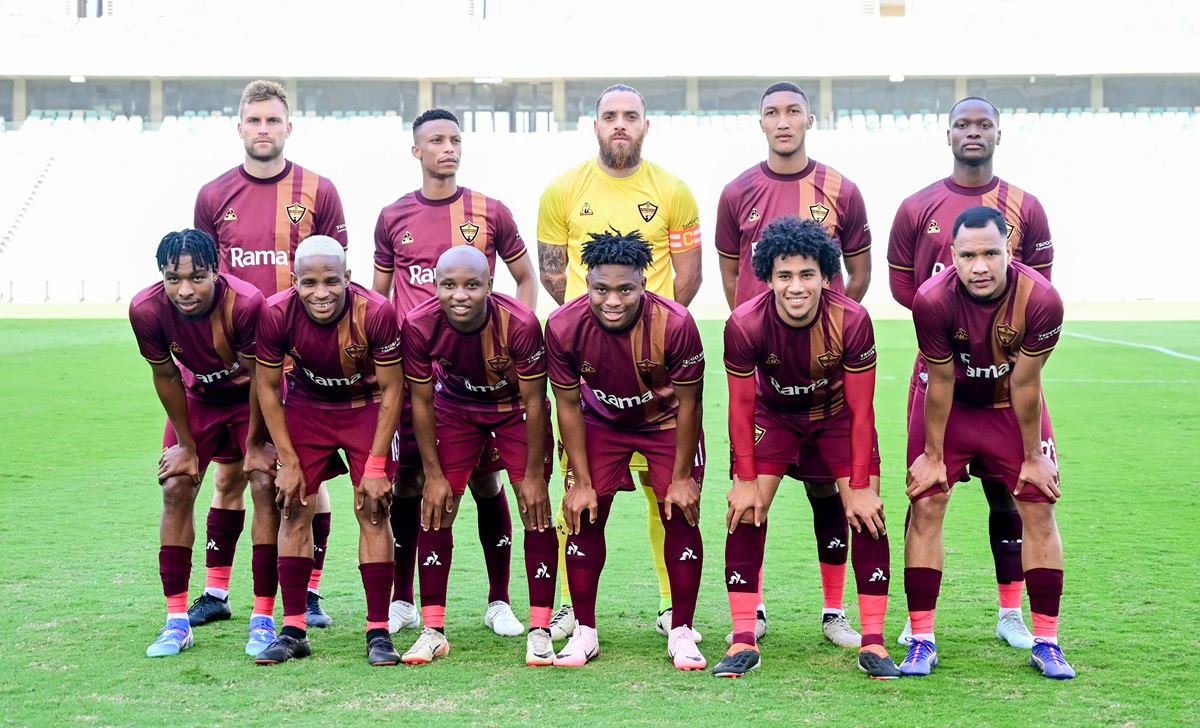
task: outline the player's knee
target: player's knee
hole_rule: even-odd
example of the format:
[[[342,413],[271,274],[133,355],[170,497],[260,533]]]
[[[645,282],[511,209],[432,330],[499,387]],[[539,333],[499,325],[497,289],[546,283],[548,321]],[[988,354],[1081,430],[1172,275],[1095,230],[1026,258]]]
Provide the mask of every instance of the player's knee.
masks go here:
[[[838,489],[835,482],[815,482],[805,481],[805,486],[807,494],[814,498],[825,498],[838,494]]]
[[[393,484],[392,490],[394,497],[406,499],[417,498],[422,496],[422,483],[415,473],[401,473]]]
[[[931,496],[912,501],[912,523],[914,527],[925,526],[933,524],[941,524],[948,505],[949,494],[939,492]]]
[[[503,487],[503,483],[498,472],[484,473],[475,472],[468,481],[468,486],[475,498],[489,498],[496,497],[500,492]]]
[[[237,496],[244,492],[248,482],[239,462],[235,467],[228,464],[218,464],[215,474],[214,481],[215,490],[220,494],[228,496]]]
[[[1057,527],[1053,503],[1046,503],[1022,502],[1019,507],[1024,533],[1035,536],[1049,536],[1057,531]]]
[[[162,483],[163,502],[164,512],[171,513],[189,513],[193,510],[198,491],[194,481],[190,476],[174,476],[167,479]]]

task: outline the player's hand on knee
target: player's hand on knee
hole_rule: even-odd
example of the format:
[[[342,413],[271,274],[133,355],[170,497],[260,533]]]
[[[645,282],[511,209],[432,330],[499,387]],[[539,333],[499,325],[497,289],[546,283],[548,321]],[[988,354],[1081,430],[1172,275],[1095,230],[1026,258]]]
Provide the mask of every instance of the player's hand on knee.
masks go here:
[[[516,485],[516,492],[519,508],[527,528],[535,529],[541,532],[550,527],[551,507],[548,492],[548,482],[539,474],[532,476],[528,475]]]
[[[276,501],[282,509],[284,518],[291,518],[295,502],[299,502],[303,506],[307,506],[307,490],[304,476],[298,462],[281,462],[277,471],[275,483],[277,495]]]
[[[843,504],[849,525],[858,533],[865,527],[874,540],[886,534],[883,505],[881,498],[870,487],[858,489],[847,487],[841,489]]]
[[[736,530],[738,523],[752,523],[756,526],[761,526],[764,508],[764,500],[760,491],[757,478],[750,480],[743,480],[735,476],[733,484],[727,496],[727,501],[729,505],[727,513],[727,531],[732,534]]]
[[[164,450],[159,460],[158,479],[160,483],[173,476],[184,475],[191,477],[195,486],[200,484],[198,457],[194,448],[190,449],[178,444]]]
[[[391,493],[391,483],[386,477],[368,477],[364,476],[361,480],[356,495],[356,510],[361,510],[369,506],[369,514],[372,525],[377,525],[381,519],[387,520]]]
[[[695,480],[690,477],[684,479],[674,479],[668,489],[664,502],[664,510],[667,521],[673,517],[673,508],[676,508],[682,512],[689,525],[693,526],[697,525],[699,517],[699,506],[700,492]]]
[[[1014,496],[1019,494],[1027,484],[1032,485],[1042,492],[1051,502],[1055,502],[1062,496],[1059,487],[1059,472],[1057,466],[1048,456],[1040,452],[1032,457],[1026,457],[1022,465],[1016,487],[1013,492]]]
[[[932,487],[939,487],[945,492],[950,492],[945,464],[941,457],[935,458],[922,452],[908,469],[906,477],[906,494],[910,499],[914,499]]]
[[[278,459],[277,451],[271,443],[264,443],[256,446],[247,445],[243,462],[243,470],[248,479],[253,472],[259,472],[274,476]]]
[[[454,508],[454,497],[450,483],[444,476],[431,477],[427,474],[424,485],[422,508],[422,528],[426,530],[433,529],[438,531],[441,527],[443,513],[452,513]]]
[[[598,505],[598,498],[594,489],[589,484],[583,483],[577,478],[574,484],[564,497],[562,505],[563,514],[569,534],[574,535],[580,532],[583,511],[589,512],[589,523],[594,523],[597,517]]]

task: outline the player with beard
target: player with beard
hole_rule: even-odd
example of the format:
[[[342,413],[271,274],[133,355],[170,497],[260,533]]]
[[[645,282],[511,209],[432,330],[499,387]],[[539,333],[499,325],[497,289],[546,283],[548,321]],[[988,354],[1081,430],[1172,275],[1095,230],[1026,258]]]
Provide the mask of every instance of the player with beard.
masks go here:
[[[581,249],[591,234],[616,229],[630,233],[637,230],[650,245],[652,257],[645,290],[688,306],[701,285],[701,243],[698,206],[687,184],[641,156],[642,145],[649,128],[644,97],[630,86],[618,84],[605,89],[597,100],[594,127],[599,146],[598,156],[569,169],[549,184],[541,197],[537,229],[541,280],[545,288],[559,305],[583,295],[587,290]],[[648,507],[648,528],[661,592],[656,629],[665,636],[672,631],[672,597],[663,551],[664,537],[644,459],[637,455],[630,466],[638,473]],[[555,616],[553,633],[555,640],[571,634],[574,622],[567,579],[563,578],[563,604]],[[562,538],[566,538],[560,513],[560,569],[564,568]]]
[[[462,149],[462,137],[457,118],[445,109],[430,109],[413,120],[413,156],[422,164],[422,186],[381,210],[375,230],[374,291],[391,297],[401,320],[416,307],[436,296],[435,268],[440,255],[455,246],[474,247],[483,254],[493,274],[497,255],[503,260],[516,283],[516,297],[530,309],[536,309],[537,278],[511,211],[502,202],[456,184]],[[391,515],[395,549],[396,574],[388,627],[392,632],[421,626],[421,615],[415,606],[414,585],[424,472],[414,428],[409,385],[406,390],[397,437],[399,463]],[[485,555],[489,587],[484,623],[502,636],[518,636],[525,630],[511,610],[509,593],[512,526],[509,506],[491,448],[486,448],[469,484],[477,509],[479,540]]]
[[[636,232],[591,234],[580,259],[587,268],[588,292],[551,313],[545,329],[548,371],[558,408],[559,432],[568,457],[567,492],[561,504],[568,531],[566,546],[567,571],[578,624],[570,641],[555,657],[555,666],[580,667],[599,654],[596,609],[598,585],[606,557],[605,527],[616,491],[633,488],[626,480],[631,456],[638,451],[648,460],[658,515],[666,533],[667,567],[673,598],[673,624],[668,636],[668,654],[678,670],[701,670],[707,663],[695,644],[692,627],[703,562],[703,547],[698,521],[704,462],[701,400],[705,357],[696,323],[684,306],[645,290],[645,271],[652,257],[650,246]]]
[[[731,311],[770,288],[757,277],[752,254],[765,226],[782,215],[797,215],[820,223],[839,246],[848,278],[844,283],[839,267],[830,280],[830,288],[860,302],[868,289],[871,275],[871,238],[863,196],[856,185],[837,171],[807,156],[806,137],[814,122],[807,94],[794,83],[780,82],[767,87],[760,100],[760,127],[768,141],[768,159],[751,167],[724,187],[718,205],[715,239],[724,290]],[[860,636],[845,618],[843,599],[849,542],[847,521],[837,489],[830,483],[805,482],[812,511],[823,593],[822,630],[828,640],[842,647],[859,647]],[[761,639],[766,633],[767,623],[760,582],[756,636]],[[795,477],[800,473],[792,467],[788,475]],[[726,639],[732,644],[732,632]]]
[[[968,472],[1000,482],[1014,497],[1021,516],[1022,561],[1034,627],[1029,664],[1051,679],[1069,679],[1076,676],[1058,645],[1058,622],[1064,580],[1062,544],[1055,516],[1055,503],[1061,496],[1057,451],[1044,403],[1041,381],[1043,367],[1057,343],[1063,323],[1063,302],[1046,278],[1024,264],[1013,261],[1005,216],[994,207],[970,207],[956,218],[952,228],[952,266],[923,283],[912,302],[918,347],[927,364],[928,382],[922,408],[912,407],[909,424],[907,494],[911,501],[911,522],[905,538],[905,586],[913,638],[900,670],[904,675],[925,676],[940,662],[933,628],[944,563],[943,522],[955,482],[969,481]]]
[[[157,641],[145,653],[153,657],[175,655],[194,644],[187,612],[188,585],[195,532],[193,511],[199,487],[209,463],[217,461],[217,470],[243,471],[243,453],[257,506],[279,523],[272,499],[275,452],[266,439],[266,429],[254,395],[253,364],[257,323],[264,303],[257,288],[236,278],[218,274],[218,251],[211,237],[199,230],[184,230],[166,235],[158,245],[157,260],[163,280],[134,296],[128,314],[141,352],[150,364],[157,395],[168,416],[158,474],[163,500],[159,551],[160,573],[168,606],[168,620]],[[255,655],[275,638],[274,623],[252,623],[247,652]],[[255,546],[275,546],[275,535],[255,530]],[[256,599],[255,612],[267,611]]]
[[[1001,140],[998,109],[984,98],[966,97],[951,108],[947,138],[954,160],[951,176],[934,183],[904,200],[897,212],[890,233],[888,253],[890,287],[895,300],[911,310],[915,292],[927,280],[952,264],[950,226],[960,213],[976,205],[998,208],[1003,214],[1013,259],[1026,265],[1050,280],[1054,249],[1046,214],[1040,202],[1032,195],[994,175],[993,156]],[[996,636],[1016,648],[1029,649],[1034,642],[1022,616],[1023,571],[1020,515],[1011,495],[1000,481],[981,475],[981,484],[989,505],[989,537],[998,587],[999,609]],[[928,376],[924,361],[918,354],[910,383],[909,411],[923,408]],[[906,625],[898,641],[906,645],[911,637],[911,625]]]
[[[313,567],[312,532],[316,493],[322,482],[348,471],[337,451],[344,451],[355,492],[355,513],[359,527],[358,563],[366,598],[366,636],[368,660],[371,665],[395,665],[401,660],[386,629],[393,570],[393,551],[388,512],[395,467],[391,446],[399,415],[403,373],[400,333],[394,309],[385,297],[351,282],[341,243],[327,236],[312,236],[297,247],[293,287],[269,298],[259,322],[257,345],[257,386],[263,414],[278,453],[277,494],[282,507],[278,568],[285,623],[277,638],[255,658],[257,664],[269,665],[312,654],[307,634],[305,593]],[[296,364],[287,373],[287,403],[282,402],[281,385],[287,356]]]
[[[240,99],[238,132],[246,149],[243,163],[203,186],[196,197],[193,226],[211,235],[219,247],[221,270],[254,284],[266,298],[291,286],[292,256],[300,242],[313,234],[334,237],[344,248],[347,243],[345,219],[340,198],[332,182],[284,158],[284,147],[292,129],[285,89],[278,83],[260,80],[247,84]],[[231,618],[228,590],[235,549],[245,521],[244,477],[218,470],[208,522],[207,583],[205,592],[188,611],[192,626]],[[308,597],[309,625],[326,628],[332,621],[320,605],[319,586],[326,554],[331,519],[328,493],[323,486],[317,496],[313,544],[316,561]],[[278,577],[273,570],[278,554],[256,538],[252,563],[256,605],[271,606],[272,612],[252,614],[251,623],[272,618]],[[251,534],[275,533],[274,516],[256,503]]]

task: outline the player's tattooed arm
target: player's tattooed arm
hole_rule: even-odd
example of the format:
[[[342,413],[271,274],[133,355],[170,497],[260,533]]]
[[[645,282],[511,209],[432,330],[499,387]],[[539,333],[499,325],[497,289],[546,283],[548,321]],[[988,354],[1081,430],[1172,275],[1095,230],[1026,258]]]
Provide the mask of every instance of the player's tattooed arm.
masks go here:
[[[538,241],[540,277],[543,286],[559,306],[564,303],[567,280],[567,254],[565,245],[555,245]]]

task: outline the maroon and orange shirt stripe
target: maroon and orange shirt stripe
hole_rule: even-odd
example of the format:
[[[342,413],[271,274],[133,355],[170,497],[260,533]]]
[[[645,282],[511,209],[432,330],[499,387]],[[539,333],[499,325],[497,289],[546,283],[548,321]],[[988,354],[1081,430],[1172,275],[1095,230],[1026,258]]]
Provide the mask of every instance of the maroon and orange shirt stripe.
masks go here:
[[[455,194],[443,200],[429,200],[418,190],[404,196],[381,211],[376,224],[374,265],[377,271],[393,274],[393,303],[401,318],[417,305],[435,296],[434,271],[438,258],[453,245],[472,245],[487,256],[490,271],[494,274],[497,254],[506,263],[512,263],[526,254],[526,248],[510,210],[502,202],[460,186]]]
[[[864,199],[857,185],[833,168],[811,159],[804,170],[796,174],[776,174],[764,161],[747,170],[725,186],[719,199],[715,234],[716,246],[720,256],[739,261],[735,305],[741,305],[769,288],[755,277],[752,262],[754,246],[760,238],[763,226],[780,216],[789,214],[818,221],[836,239],[846,258],[870,253],[871,237]],[[829,284],[835,291],[844,292],[844,281],[840,271]]]
[[[218,244],[221,270],[244,279],[254,285],[268,297],[290,286],[294,253],[299,243],[312,235],[326,235],[337,240],[346,248],[347,242],[345,215],[336,189],[330,180],[287,160],[283,172],[273,178],[259,179],[249,174],[240,165],[202,187],[196,199],[193,226],[210,234]]]
[[[601,325],[591,310],[589,297],[581,296],[556,309],[548,319],[545,333],[549,380],[557,387],[565,389],[579,387],[587,422],[616,429],[637,431],[674,429],[678,407],[675,386],[702,384],[704,372],[704,352],[697,326],[686,308],[666,298],[645,292],[635,321],[624,331],[610,332]]]
[[[352,282],[346,289],[344,309],[337,319],[327,324],[317,323],[310,318],[294,288],[289,288],[269,298],[258,328],[257,357],[259,363],[271,367],[282,367],[287,356],[294,360],[294,366],[286,373],[287,401],[296,401],[321,409],[353,409],[381,399],[376,372],[376,368],[399,365],[402,360],[400,331],[393,308],[386,298]]]
[[[844,294],[824,289],[814,319],[809,325],[799,328],[786,324],[777,311],[774,291],[762,293],[735,309],[726,323],[724,334],[724,362],[727,372],[738,377],[756,377],[756,409],[778,413],[804,421],[823,420],[837,415],[845,406],[843,387],[845,374],[867,371],[876,366],[876,349],[872,323],[866,309]]]
[[[487,315],[484,325],[476,331],[464,333],[451,326],[436,297],[420,304],[405,316],[402,328],[406,379],[420,383],[435,382],[435,402],[440,406],[450,406],[478,412],[508,412],[523,409],[519,380],[534,380],[546,377],[546,360],[542,329],[536,314],[516,299],[494,291],[487,298]]]
[[[1020,352],[1028,356],[1047,356],[1056,345],[1063,325],[1063,303],[1058,293],[1046,279],[1024,264],[1013,262],[1008,266],[1006,292],[993,301],[981,302],[970,295],[961,283],[954,268],[944,270],[921,286],[914,300],[913,313],[920,353],[932,364],[953,363],[955,372],[954,403],[979,408],[1003,408],[1011,406],[1009,388],[1012,369]]]
[[[214,306],[207,316],[196,318],[184,317],[170,300],[161,281],[139,292],[130,302],[129,317],[142,356],[152,364],[163,364],[173,359],[179,367],[187,394],[190,398],[211,403],[243,402],[248,400],[250,373],[239,363],[238,356],[253,360],[256,352],[256,330],[264,304],[263,296],[255,287],[233,276],[217,275],[214,287]]]

